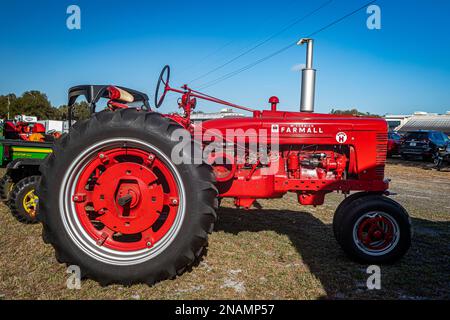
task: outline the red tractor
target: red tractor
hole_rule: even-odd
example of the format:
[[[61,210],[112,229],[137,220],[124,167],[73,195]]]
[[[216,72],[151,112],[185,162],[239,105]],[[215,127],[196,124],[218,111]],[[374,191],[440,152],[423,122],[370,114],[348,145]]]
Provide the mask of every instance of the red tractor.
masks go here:
[[[150,284],[179,275],[190,268],[204,253],[208,235],[213,231],[219,200],[225,197],[233,198],[237,207],[249,208],[256,199],[281,197],[288,192],[295,192],[301,205],[322,205],[327,193],[340,192],[347,196],[336,210],[333,221],[333,230],[337,241],[350,258],[363,263],[378,264],[395,262],[406,253],[411,244],[411,226],[407,211],[387,196],[389,183],[384,174],[387,146],[387,124],[383,119],[313,113],[315,72],[312,66],[312,39],[302,39],[308,48],[306,68],[302,72],[302,95],[300,112],[277,111],[278,98],[270,97],[271,109],[261,111],[239,106],[198,92],[184,85],[180,90],[169,86],[170,69],[167,65],[160,74],[155,95],[155,106],[159,108],[168,92],[180,93],[178,103],[184,114],[161,114],[151,110],[145,94],[113,86],[78,86],[69,90],[69,106],[81,95],[85,95],[94,114],[89,120],[79,121],[55,143],[54,150],[41,167],[42,176],[38,191],[40,201],[38,218],[43,224],[43,238],[55,248],[58,262],[79,265],[83,276],[92,278],[103,284],[116,283],[129,284],[143,282]],[[191,122],[190,116],[198,98],[249,111],[253,116],[209,120],[200,125]],[[96,104],[100,97],[108,98],[107,110],[95,113]],[[131,107],[139,99],[141,107]],[[251,147],[259,143],[256,153]]]

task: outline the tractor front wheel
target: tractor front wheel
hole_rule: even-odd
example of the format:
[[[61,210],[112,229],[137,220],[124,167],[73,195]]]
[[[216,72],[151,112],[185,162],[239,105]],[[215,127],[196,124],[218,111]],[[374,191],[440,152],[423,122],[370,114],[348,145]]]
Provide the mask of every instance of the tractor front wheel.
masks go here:
[[[42,177],[38,192],[40,198],[45,199],[39,206],[39,218],[43,223],[43,233],[45,240],[53,245],[58,261],[71,265],[79,265],[83,277],[93,278],[103,285],[118,283],[128,285],[142,282],[150,284],[179,275],[190,268],[204,254],[207,243],[207,234],[212,231],[216,216],[217,194],[211,167],[204,163],[196,164],[184,161],[173,161],[171,152],[178,142],[171,136],[175,129],[184,130],[179,125],[156,113],[140,111],[132,108],[114,112],[106,111],[95,114],[87,122],[78,122],[71,129],[70,133],[57,140],[53,152],[41,167]],[[181,151],[185,159],[189,159],[187,152],[198,146],[191,142],[191,147]]]
[[[27,224],[33,224],[38,222],[36,218],[38,202],[38,198],[36,194],[36,188],[38,184],[40,177],[38,176],[31,176],[22,179],[14,185],[10,193],[8,201],[8,205],[10,209],[13,216],[20,222]]]
[[[340,218],[336,222],[335,228],[337,240],[346,254],[351,258],[359,262],[372,264],[393,263],[402,257],[408,250],[411,244],[411,238],[412,234],[410,220],[406,210],[399,204],[391,199],[381,195],[366,195],[355,199],[341,208]]]

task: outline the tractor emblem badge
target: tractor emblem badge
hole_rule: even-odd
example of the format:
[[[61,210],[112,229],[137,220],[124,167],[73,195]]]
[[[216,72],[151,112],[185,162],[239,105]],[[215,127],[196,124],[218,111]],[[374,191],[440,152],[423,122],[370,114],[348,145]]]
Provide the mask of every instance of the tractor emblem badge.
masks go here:
[[[346,142],[347,138],[347,137],[346,133],[342,132],[338,132],[336,135],[336,141],[341,144]]]

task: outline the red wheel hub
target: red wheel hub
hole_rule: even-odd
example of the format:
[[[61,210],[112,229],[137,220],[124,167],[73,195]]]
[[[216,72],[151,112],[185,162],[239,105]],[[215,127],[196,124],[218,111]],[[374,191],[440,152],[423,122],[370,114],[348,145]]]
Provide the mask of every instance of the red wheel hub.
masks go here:
[[[178,187],[173,173],[166,164],[152,153],[138,149],[128,148],[115,148],[98,154],[86,164],[77,181],[75,189],[75,193],[72,197],[79,220],[85,230],[98,244],[120,251],[132,251],[151,247],[163,237],[170,229],[177,215],[179,203]]]
[[[359,224],[358,229],[358,238],[361,243],[369,249],[374,250],[381,250],[389,246],[393,240],[394,230],[394,226],[390,220],[382,216],[378,216],[365,219]]]

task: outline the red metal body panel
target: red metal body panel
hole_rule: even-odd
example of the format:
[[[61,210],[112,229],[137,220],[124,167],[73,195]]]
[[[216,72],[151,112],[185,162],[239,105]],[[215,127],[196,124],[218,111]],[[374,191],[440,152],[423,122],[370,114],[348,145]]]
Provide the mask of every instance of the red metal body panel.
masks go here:
[[[355,190],[382,192],[388,189],[388,183],[384,178],[384,170],[387,147],[387,125],[384,119],[378,118],[351,116],[338,116],[326,114],[314,114],[297,112],[263,111],[254,113],[253,117],[209,120],[202,124],[202,133],[211,130],[220,131],[223,136],[227,137],[227,131],[235,129],[237,133],[234,142],[240,137],[249,143],[258,139],[256,132],[264,128],[269,133],[276,132],[279,146],[278,170],[272,175],[261,174],[262,166],[254,170],[249,179],[250,168],[239,167],[233,179],[218,183],[219,192],[221,197],[233,197],[239,199],[248,199],[280,197],[285,193],[290,191],[299,193],[299,201],[303,204],[321,204],[323,200],[323,195],[329,192],[336,191],[348,192]],[[334,179],[325,178],[319,179],[312,177],[301,178],[289,175],[289,165],[293,168],[298,165],[298,155],[286,150],[295,149],[300,151],[302,146],[314,146],[318,152],[332,148],[344,148],[348,154],[344,155],[346,178],[338,177]],[[272,138],[269,134],[268,142],[270,145]],[[292,159],[293,163],[288,163],[288,159]]]

